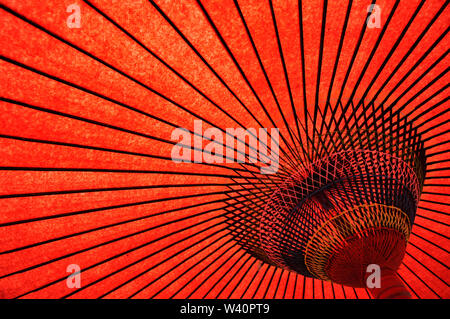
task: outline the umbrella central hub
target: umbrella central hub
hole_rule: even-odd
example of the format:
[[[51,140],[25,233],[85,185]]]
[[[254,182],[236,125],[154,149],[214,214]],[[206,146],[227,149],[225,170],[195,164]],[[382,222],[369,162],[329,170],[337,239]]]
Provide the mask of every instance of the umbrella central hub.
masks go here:
[[[383,267],[396,270],[402,260],[420,195],[420,185],[416,172],[402,159],[382,152],[369,150],[347,150],[329,156],[301,169],[281,185],[268,202],[260,220],[260,238],[261,246],[269,259],[278,266],[304,275],[357,287],[363,286],[366,268],[370,264],[377,264]]]

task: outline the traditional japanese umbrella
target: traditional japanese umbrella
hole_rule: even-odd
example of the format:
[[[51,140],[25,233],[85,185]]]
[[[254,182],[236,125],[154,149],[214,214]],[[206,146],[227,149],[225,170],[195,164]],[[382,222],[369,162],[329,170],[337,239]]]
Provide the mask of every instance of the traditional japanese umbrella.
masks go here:
[[[1,56],[0,293],[3,298],[359,298],[380,297],[448,298],[449,260],[449,194],[448,9],[448,1],[193,1],[24,1],[6,0],[1,3]],[[246,129],[252,134],[233,140],[233,147],[216,147],[211,161],[201,151],[227,137],[227,128]],[[374,264],[381,268],[381,289],[367,289],[367,268]],[[192,148],[183,138],[182,158],[173,155],[178,144],[183,131],[194,144]],[[279,128],[279,140],[271,134],[261,141],[261,128]],[[73,270],[79,270],[80,285],[71,285]],[[244,161],[224,161],[239,155],[245,155]],[[209,128],[216,136],[198,137]],[[271,171],[262,171],[270,163],[278,165]]]

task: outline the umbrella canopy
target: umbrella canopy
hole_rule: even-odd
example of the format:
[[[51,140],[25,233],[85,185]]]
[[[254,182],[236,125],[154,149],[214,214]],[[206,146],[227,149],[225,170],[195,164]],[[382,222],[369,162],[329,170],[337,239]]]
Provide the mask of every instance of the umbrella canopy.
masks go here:
[[[326,1],[262,1],[256,0],[194,1],[144,0],[36,1],[4,0],[1,9],[0,186],[0,297],[10,298],[370,298],[367,288],[354,288],[305,276],[279,265],[261,242],[272,236],[261,227],[261,216],[267,219],[267,206],[275,193],[308,167],[338,167],[330,159],[341,151],[366,149],[404,159],[416,172],[411,178],[411,189],[417,190],[417,209],[398,276],[414,298],[449,298],[449,181],[450,171],[449,116],[448,1]],[[246,128],[250,134],[219,148],[231,129]],[[73,269],[80,271],[81,285],[74,288],[69,283]],[[201,152],[215,147],[212,159]],[[381,162],[380,154],[363,161]],[[399,176],[408,176],[406,167]]]

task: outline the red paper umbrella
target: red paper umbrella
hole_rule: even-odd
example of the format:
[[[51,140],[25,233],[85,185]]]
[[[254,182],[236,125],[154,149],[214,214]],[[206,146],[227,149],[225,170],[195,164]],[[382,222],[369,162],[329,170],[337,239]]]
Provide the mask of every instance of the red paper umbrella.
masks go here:
[[[0,278],[0,295],[5,298],[362,298],[380,297],[449,298],[449,117],[448,1],[262,1],[256,0],[196,1],[140,0],[118,1],[94,0],[34,1],[6,0],[1,3],[1,35]],[[367,286],[371,271],[381,270],[381,288]]]

